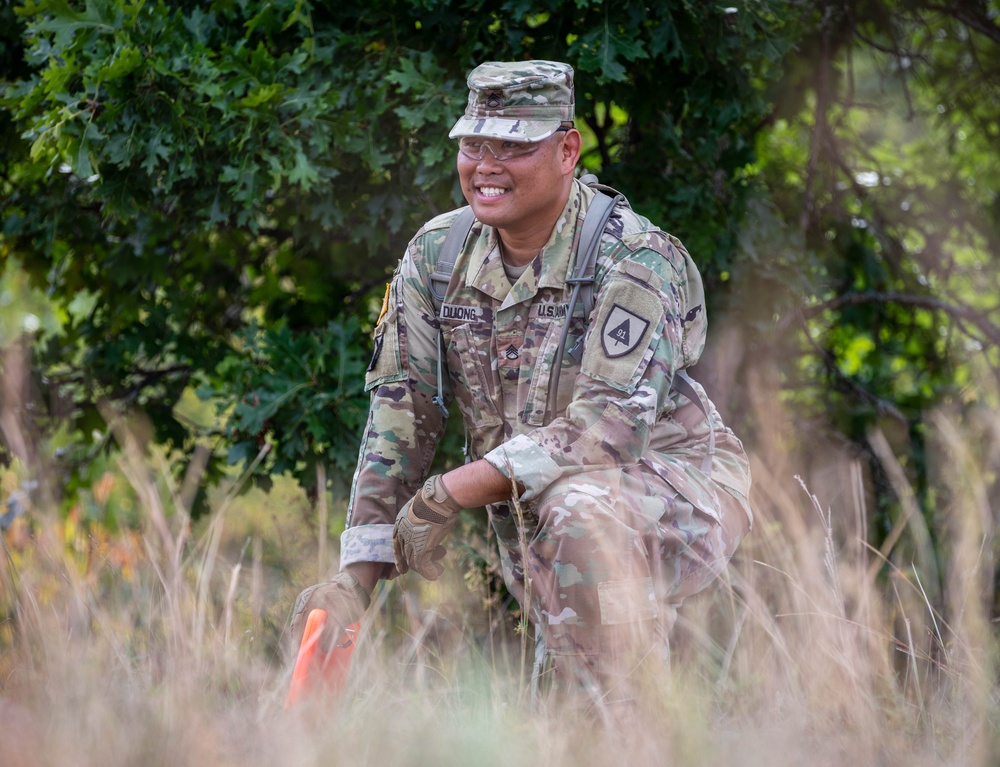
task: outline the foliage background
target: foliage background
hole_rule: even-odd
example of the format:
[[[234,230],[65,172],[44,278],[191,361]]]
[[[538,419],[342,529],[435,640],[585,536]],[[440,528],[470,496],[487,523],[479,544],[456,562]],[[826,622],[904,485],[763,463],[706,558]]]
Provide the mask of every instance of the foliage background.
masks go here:
[[[213,561],[220,545],[231,563],[268,562],[281,586],[252,588],[245,605],[257,644],[276,654],[289,591],[331,568],[366,403],[359,388],[383,285],[410,237],[424,220],[461,202],[446,130],[464,106],[467,69],[484,59],[555,58],[576,66],[578,121],[586,141],[583,165],[626,194],[635,208],[684,240],[703,272],[711,301],[709,349],[696,371],[753,457],[760,537],[789,535],[795,550],[818,520],[778,512],[798,493],[795,476],[837,513],[827,524],[838,541],[860,543],[880,592],[892,596],[901,576],[920,591],[930,614],[959,626],[972,598],[987,624],[998,616],[996,425],[1000,287],[996,268],[1000,229],[1000,3],[869,0],[709,3],[565,0],[308,2],[304,1],[25,0],[0,6],[0,455],[3,465],[0,523],[13,550],[42,533],[44,513],[54,513],[63,541],[87,572],[102,550],[119,573],[148,559],[151,529],[169,563],[198,582],[191,637],[211,626],[211,572],[185,570],[182,562]],[[487,601],[499,599],[476,519],[470,516],[459,569]],[[974,504],[951,473],[976,461],[945,448],[943,411],[977,459]],[[980,539],[971,549],[956,545],[955,508],[974,508]],[[6,642],[24,621],[24,591],[13,587],[3,604]],[[879,630],[904,647],[913,612],[901,602]],[[147,445],[149,465],[124,482],[128,439]],[[953,644],[932,626],[924,659],[933,665]],[[243,520],[232,538],[214,526],[221,507]],[[274,494],[247,508],[236,497],[255,485]],[[214,628],[227,635],[239,616],[223,616],[224,590]],[[460,436],[452,434],[437,459],[457,461]],[[975,589],[955,573],[975,568]],[[156,493],[135,477],[156,474]]]

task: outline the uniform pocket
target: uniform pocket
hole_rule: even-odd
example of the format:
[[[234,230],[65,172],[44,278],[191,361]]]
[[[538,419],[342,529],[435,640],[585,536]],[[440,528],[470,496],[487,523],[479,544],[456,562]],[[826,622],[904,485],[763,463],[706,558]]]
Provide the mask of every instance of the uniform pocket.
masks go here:
[[[720,518],[720,488],[697,467],[683,459],[675,459],[656,453],[643,456],[642,463],[685,500],[698,512],[718,522]]]
[[[406,377],[407,373],[403,360],[403,340],[399,324],[398,299],[398,282],[394,279],[389,288],[385,301],[385,309],[375,329],[373,354],[365,375],[365,391],[367,392],[384,383],[400,381]]]
[[[555,355],[561,333],[562,323],[548,322],[544,336],[538,346],[538,354],[536,359],[532,378],[529,384],[524,407],[522,413],[522,419],[525,424],[540,426],[544,424],[548,392]]]
[[[563,328],[563,322],[547,322],[538,350],[538,355],[521,415],[523,422],[528,425],[539,426],[545,425],[545,418],[549,389]],[[559,414],[570,402],[576,377],[579,371],[579,364],[569,352],[579,345],[584,329],[584,321],[582,317],[575,317],[567,321],[571,323],[562,360],[556,403],[552,403],[553,414]],[[582,353],[582,348],[577,350],[577,354]]]
[[[494,385],[483,364],[484,353],[480,351],[476,343],[477,338],[470,325],[460,325],[452,328],[444,328],[445,340],[447,347],[447,364],[452,380],[454,394],[464,418],[472,429],[501,425],[502,421],[494,399]],[[477,339],[488,346],[484,354],[488,355],[492,336],[488,334]]]

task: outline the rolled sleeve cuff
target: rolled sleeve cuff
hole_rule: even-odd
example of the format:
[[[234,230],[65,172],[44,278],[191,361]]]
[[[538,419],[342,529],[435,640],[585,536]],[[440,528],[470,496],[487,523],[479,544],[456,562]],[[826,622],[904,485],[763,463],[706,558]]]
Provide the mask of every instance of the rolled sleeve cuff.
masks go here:
[[[369,562],[395,563],[392,542],[394,525],[388,524],[371,524],[347,528],[341,535],[341,568],[356,563]]]
[[[553,482],[563,474],[563,470],[545,451],[525,435],[519,435],[486,454],[485,459],[509,479],[513,480],[525,489],[518,500],[529,501],[536,498]]]

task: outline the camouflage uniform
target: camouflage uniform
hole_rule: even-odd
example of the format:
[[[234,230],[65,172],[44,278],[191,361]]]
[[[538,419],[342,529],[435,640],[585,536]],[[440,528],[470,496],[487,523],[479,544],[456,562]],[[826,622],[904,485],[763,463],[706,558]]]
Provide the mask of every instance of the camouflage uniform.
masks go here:
[[[701,404],[690,401],[672,386],[676,371],[696,363],[703,349],[707,326],[701,277],[681,242],[619,203],[601,238],[591,317],[579,302],[569,317],[568,277],[572,275],[582,221],[595,192],[577,181],[545,247],[512,286],[505,272],[495,229],[476,222],[459,256],[438,318],[427,284],[456,211],[433,218],[415,235],[393,277],[375,332],[375,353],[365,382],[372,397],[342,543],[342,565],[358,562],[393,562],[391,539],[394,519],[401,506],[419,490],[444,427],[442,412],[436,404],[439,326],[444,345],[445,402],[455,399],[469,434],[471,459],[484,458],[517,485],[518,502],[497,503],[486,508],[499,543],[505,581],[540,627],[550,656],[584,661],[582,667],[597,668],[627,633],[641,647],[672,620],[675,605],[717,577],[750,525],[748,464],[741,445],[696,383]],[[550,375],[565,322],[570,322],[568,349],[585,335],[582,355],[564,354],[553,420],[545,422]],[[713,433],[715,451],[704,471]]]

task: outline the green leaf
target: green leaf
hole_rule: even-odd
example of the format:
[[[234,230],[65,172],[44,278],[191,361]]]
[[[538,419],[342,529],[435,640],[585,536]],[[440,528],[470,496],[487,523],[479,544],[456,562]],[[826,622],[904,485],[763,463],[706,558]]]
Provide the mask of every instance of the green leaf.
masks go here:
[[[237,102],[239,106],[251,108],[256,108],[266,104],[280,102],[283,95],[286,91],[285,87],[279,83],[273,83],[269,84],[259,84],[252,89],[246,96]]]
[[[143,61],[142,54],[137,48],[130,46],[124,46],[116,50],[110,60],[103,65],[99,71],[99,80],[104,81],[114,80],[124,77],[140,67]]]
[[[297,147],[295,153],[295,163],[289,174],[289,179],[292,183],[299,184],[304,190],[308,190],[319,180],[319,175],[317,171],[310,162],[304,151]]]
[[[48,0],[37,4],[26,4],[25,15],[38,14],[45,12],[52,14],[36,21],[31,25],[36,31],[54,33],[53,48],[57,50],[69,48],[74,43],[78,32],[111,28],[102,20],[96,0],[87,0],[84,12],[73,12],[64,0]]]
[[[426,89],[429,83],[417,69],[413,61],[405,58],[399,60],[400,69],[391,71],[386,75],[386,79],[390,82],[398,86],[401,91],[405,93],[412,91],[421,92]]]

